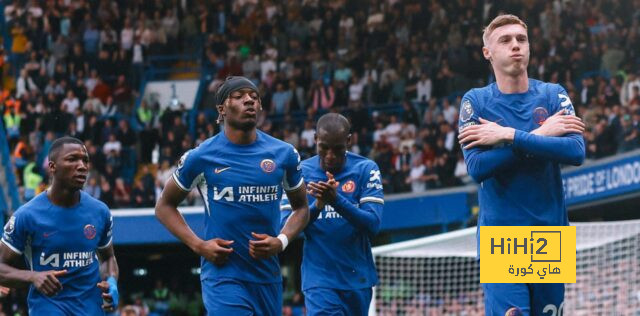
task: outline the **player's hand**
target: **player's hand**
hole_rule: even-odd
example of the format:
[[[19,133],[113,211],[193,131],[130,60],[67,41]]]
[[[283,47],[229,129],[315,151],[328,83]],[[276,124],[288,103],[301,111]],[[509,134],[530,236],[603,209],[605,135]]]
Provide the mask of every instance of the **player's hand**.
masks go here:
[[[478,146],[490,146],[509,141],[512,141],[516,131],[513,128],[501,126],[494,122],[489,121],[482,118],[478,118],[481,124],[468,126],[458,135],[459,143],[464,146],[464,149],[469,149]]]
[[[33,272],[31,278],[31,282],[36,289],[41,293],[47,296],[53,296],[63,289],[62,283],[57,278],[66,274],[68,270],[62,270],[58,271],[54,270],[49,270],[51,271]]]
[[[553,137],[558,136],[562,136],[571,133],[575,133],[582,134],[585,130],[585,125],[580,118],[574,115],[564,115],[566,111],[564,109],[559,111],[552,116],[546,119],[542,125],[531,133],[536,135]]]
[[[117,307],[111,294],[109,294],[110,288],[110,284],[106,281],[102,281],[97,284],[97,286],[102,292],[102,301],[103,299],[102,309],[107,312],[114,312]]]
[[[317,182],[308,182],[306,186],[307,192],[307,193],[315,198],[315,204],[316,208],[321,209],[323,209],[325,205],[324,200],[323,202],[320,198],[321,194],[320,195],[319,188]]]
[[[307,195],[308,194],[312,196],[316,199],[314,203],[315,203],[316,208],[320,209],[324,208],[325,203],[319,198],[321,195],[318,190],[319,190],[317,182],[308,182],[306,186],[307,191]]]
[[[327,204],[331,205],[331,204],[335,203],[337,196],[337,189],[339,182],[335,180],[333,175],[329,172],[325,172],[329,181],[311,182],[307,185],[308,193],[316,198],[316,206],[320,208]]]
[[[325,173],[328,179],[328,181],[326,182],[332,186],[338,187],[336,186],[340,183],[336,181],[332,173],[328,171],[325,172]]]
[[[213,263],[218,266],[224,265],[228,261],[228,257],[234,250],[230,246],[235,241],[229,240],[225,240],[218,238],[205,241],[198,247],[198,254],[203,257],[207,260]]]
[[[276,237],[270,236],[266,234],[260,234],[252,232],[252,237],[256,240],[249,240],[249,253],[252,258],[257,259],[266,259],[277,254],[282,251],[282,241]]]

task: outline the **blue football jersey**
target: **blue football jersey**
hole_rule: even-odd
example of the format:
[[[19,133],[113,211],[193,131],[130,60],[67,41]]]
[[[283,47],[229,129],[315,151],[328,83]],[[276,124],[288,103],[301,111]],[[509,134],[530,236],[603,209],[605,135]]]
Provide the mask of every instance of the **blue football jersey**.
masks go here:
[[[584,160],[585,148],[582,135],[570,134],[559,137],[547,137],[529,134],[535,129],[541,126],[547,118],[561,110],[565,110],[565,115],[576,114],[566,91],[560,85],[540,82],[529,78],[529,88],[526,93],[502,94],[495,83],[479,89],[472,89],[463,96],[460,110],[459,129],[479,123],[479,117],[516,130],[513,143],[490,147],[475,147],[468,150],[463,148],[463,152],[469,173],[480,184],[479,193],[479,201],[480,209],[478,225],[496,226],[535,225],[543,226],[552,225],[569,225],[564,199],[560,165],[565,164],[579,165]]]
[[[234,250],[226,264],[219,267],[201,257],[201,279],[213,279],[228,278],[260,283],[273,283],[281,281],[279,265],[277,255],[267,259],[253,259],[249,254],[249,240],[253,240],[251,233],[263,233],[272,236],[278,236],[280,219],[279,204],[283,190],[290,191],[297,189],[303,184],[299,155],[291,145],[257,130],[257,139],[249,145],[238,145],[230,142],[223,131],[183,155],[173,178],[178,186],[187,191],[196,188],[203,198],[205,205],[205,230],[204,235],[207,240],[217,238],[235,241],[231,246]]]
[[[362,156],[347,152],[346,162],[341,172],[333,176],[340,183],[337,190],[338,196],[335,206],[327,205],[316,213],[304,231],[305,238],[302,265],[302,289],[306,290],[317,287],[346,290],[361,289],[371,287],[378,282],[375,266],[371,251],[371,239],[379,229],[382,216],[384,200],[380,171],[376,163]],[[321,167],[319,157],[315,156],[302,162],[302,171],[306,182],[327,181],[327,176]],[[283,198],[281,208],[284,222],[291,213],[291,207],[287,199]],[[355,211],[369,216],[368,223],[359,216],[354,216]],[[314,205],[315,197],[308,195],[310,205]]]
[[[102,303],[101,290],[95,285],[101,281],[99,270],[99,263],[96,250],[107,247],[111,244],[112,219],[108,206],[80,190],[80,201],[75,206],[68,208],[56,206],[49,199],[46,192],[39,194],[16,211],[5,226],[2,242],[15,252],[23,255],[29,268],[34,271],[67,270],[67,275],[57,277],[63,285],[63,290],[53,297],[44,296],[31,285],[28,296],[28,304],[31,309],[35,307],[51,306],[55,310],[59,310],[69,315],[77,315],[102,313],[101,307]]]

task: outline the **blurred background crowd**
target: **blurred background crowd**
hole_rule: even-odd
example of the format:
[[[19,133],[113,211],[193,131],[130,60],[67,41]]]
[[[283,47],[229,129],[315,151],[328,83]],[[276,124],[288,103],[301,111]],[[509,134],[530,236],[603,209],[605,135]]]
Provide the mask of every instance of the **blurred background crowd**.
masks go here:
[[[214,116],[205,110],[213,108],[212,95],[217,83],[230,75],[245,75],[259,84],[264,109],[259,122],[260,128],[296,146],[305,157],[313,155],[314,119],[323,112],[335,111],[347,114],[353,121],[352,151],[375,159],[383,172],[386,193],[413,192],[464,184],[469,181],[456,138],[459,97],[469,88],[481,86],[493,80],[488,63],[481,57],[482,26],[500,11],[517,13],[528,23],[531,42],[530,77],[561,84],[567,89],[579,115],[589,124],[586,135],[588,158],[598,158],[638,147],[640,114],[640,81],[637,68],[640,46],[637,1],[326,1],[100,1],[15,1],[4,8],[6,29],[12,45],[4,52],[2,105],[3,119],[24,197],[30,198],[46,185],[46,152],[52,140],[65,133],[85,140],[94,166],[86,190],[112,207],[150,207],[181,154],[219,131]],[[188,111],[185,106],[171,107],[139,101],[146,61],[151,57],[190,52],[200,53],[202,70],[209,78],[197,111]]]
[[[500,12],[517,14],[528,24],[531,49],[529,77],[560,84],[567,89],[577,113],[586,123],[587,158],[600,158],[640,147],[640,1],[603,0],[505,1],[459,0],[448,1],[394,0],[263,0],[206,1],[186,0],[90,0],[59,1],[17,0],[4,2],[0,111],[22,200],[28,200],[47,187],[47,151],[54,139],[65,134],[84,140],[91,156],[92,168],[85,190],[112,208],[152,207],[181,154],[219,132],[212,96],[218,83],[229,75],[245,75],[259,86],[264,109],[259,118],[259,128],[294,145],[304,158],[314,155],[314,123],[319,115],[331,111],[345,114],[352,120],[352,151],[371,158],[380,166],[386,193],[418,192],[470,183],[457,139],[460,98],[466,90],[493,82],[489,63],[482,57],[482,27]],[[150,61],[155,57],[183,54],[196,55],[204,85],[194,111],[181,102],[169,107],[143,99],[141,95]],[[200,203],[194,195],[186,203]],[[287,314],[300,309],[284,308]],[[165,67],[178,67],[165,61]]]

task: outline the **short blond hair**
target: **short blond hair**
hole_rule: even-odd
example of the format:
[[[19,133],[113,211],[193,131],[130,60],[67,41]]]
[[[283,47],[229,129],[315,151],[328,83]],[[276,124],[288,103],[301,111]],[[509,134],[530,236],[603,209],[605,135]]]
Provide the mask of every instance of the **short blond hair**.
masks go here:
[[[488,39],[491,34],[494,30],[498,28],[506,25],[517,24],[521,25],[527,31],[527,25],[518,17],[514,15],[510,14],[504,14],[496,17],[491,21],[489,25],[484,28],[482,37],[484,46],[487,46]]]

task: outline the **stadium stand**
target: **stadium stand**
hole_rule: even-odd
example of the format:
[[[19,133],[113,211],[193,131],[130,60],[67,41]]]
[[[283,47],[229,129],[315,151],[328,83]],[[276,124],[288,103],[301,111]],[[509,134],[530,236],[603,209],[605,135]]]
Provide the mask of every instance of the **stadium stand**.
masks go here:
[[[85,141],[93,163],[86,190],[113,208],[151,207],[181,153],[218,132],[212,100],[216,85],[228,75],[245,75],[259,84],[264,109],[259,128],[296,146],[304,158],[313,155],[313,123],[319,115],[333,110],[348,115],[353,123],[353,144],[350,150],[373,158],[382,170],[386,193],[418,192],[470,183],[457,141],[457,116],[461,92],[493,81],[490,69],[481,54],[483,24],[500,12],[519,14],[530,26],[532,57],[528,70],[531,77],[562,84],[568,91],[579,116],[587,122],[587,158],[596,159],[640,148],[640,1],[591,0],[535,1],[302,0],[292,1],[235,0],[231,1],[111,1],[57,1],[17,0],[3,2],[2,87],[0,105],[10,158],[21,200],[28,200],[44,189],[48,181],[46,154],[52,140],[62,135],[72,135]],[[148,78],[192,71],[194,66],[180,56],[194,56],[203,83],[194,112],[180,106],[164,110],[159,104],[147,104],[140,96]],[[2,305],[6,312],[21,313],[23,299]],[[199,203],[193,195],[188,204]],[[138,316],[145,308],[135,307]],[[284,312],[299,310],[288,306]]]
[[[637,76],[638,41],[637,18],[629,2],[600,2],[611,11],[567,10],[569,3],[532,2],[524,6],[515,0],[475,7],[466,2],[422,4],[418,1],[375,1],[367,4],[356,1],[306,1],[289,3],[240,1],[207,4],[185,2],[175,7],[163,1],[151,5],[143,1],[115,2],[75,2],[68,7],[46,3],[17,1],[5,7],[5,20],[11,35],[4,40],[8,59],[4,67],[6,73],[3,88],[10,93],[3,100],[3,118],[13,154],[23,200],[31,197],[47,183],[45,153],[51,138],[67,133],[84,139],[95,160],[89,190],[113,207],[139,207],[148,205],[162,183],[156,181],[158,167],[166,160],[171,167],[184,149],[217,132],[210,95],[217,82],[229,75],[246,75],[261,87],[265,111],[261,128],[297,146],[304,155],[312,155],[312,125],[302,123],[330,110],[349,114],[354,122],[354,145],[351,150],[374,158],[383,170],[386,193],[421,191],[469,182],[456,140],[457,109],[461,92],[492,80],[488,66],[480,54],[482,25],[486,18],[502,11],[521,13],[530,26],[533,42],[530,76],[565,85],[579,113],[591,126],[586,135],[589,158],[599,158],[638,147],[640,115],[640,80]],[[201,69],[208,79],[199,105],[202,114],[193,125],[186,110],[161,110],[158,103],[136,107],[145,70],[154,56],[201,53]],[[153,150],[161,153],[146,172],[141,166],[150,163]],[[605,12],[620,12],[613,20]]]

